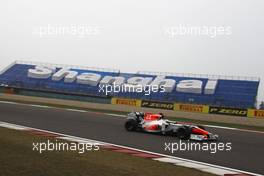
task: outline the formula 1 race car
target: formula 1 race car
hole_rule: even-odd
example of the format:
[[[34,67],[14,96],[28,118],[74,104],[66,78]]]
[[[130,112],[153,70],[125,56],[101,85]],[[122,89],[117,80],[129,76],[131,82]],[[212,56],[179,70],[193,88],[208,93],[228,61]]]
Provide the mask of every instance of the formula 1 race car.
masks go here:
[[[165,135],[169,135],[176,136],[180,139],[182,140],[186,140],[209,141],[214,141],[218,139],[218,135],[210,133],[211,132],[206,131],[204,127],[202,126],[190,125],[164,119],[164,115],[161,113],[156,114],[139,112],[132,112],[127,115],[126,123],[125,121],[125,127],[127,131],[142,131],[152,133],[156,133]]]

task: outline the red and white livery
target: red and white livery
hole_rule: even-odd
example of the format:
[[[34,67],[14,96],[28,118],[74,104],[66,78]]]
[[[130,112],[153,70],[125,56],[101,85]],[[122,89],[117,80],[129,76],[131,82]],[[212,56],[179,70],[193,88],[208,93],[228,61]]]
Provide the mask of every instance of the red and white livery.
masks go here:
[[[164,115],[161,113],[156,114],[150,113],[136,112],[132,112],[127,115],[127,119],[125,123],[125,127],[127,131],[141,131],[153,133],[159,133],[163,135],[171,135],[176,136],[180,139],[185,140],[192,140],[203,141],[216,140],[218,139],[218,135],[213,134],[209,132],[203,127],[198,125],[194,125],[179,123],[165,119],[164,120]]]

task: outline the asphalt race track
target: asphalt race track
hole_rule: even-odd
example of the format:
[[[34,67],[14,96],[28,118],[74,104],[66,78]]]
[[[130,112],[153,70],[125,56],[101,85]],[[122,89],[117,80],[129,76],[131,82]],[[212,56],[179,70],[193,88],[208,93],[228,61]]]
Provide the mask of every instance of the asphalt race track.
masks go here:
[[[219,151],[212,155],[210,152],[192,151],[178,151],[172,154],[164,150],[165,146],[165,143],[174,142],[180,143],[178,139],[174,137],[162,136],[136,132],[127,132],[124,128],[124,124],[125,118],[114,116],[91,112],[74,112],[61,109],[36,107],[24,105],[0,103],[0,121],[37,128],[75,136],[87,138],[140,149],[194,160],[241,170],[260,174],[264,174],[264,133],[259,133],[224,129],[208,128],[208,130],[219,135],[221,139],[220,142],[232,142],[232,151]]]

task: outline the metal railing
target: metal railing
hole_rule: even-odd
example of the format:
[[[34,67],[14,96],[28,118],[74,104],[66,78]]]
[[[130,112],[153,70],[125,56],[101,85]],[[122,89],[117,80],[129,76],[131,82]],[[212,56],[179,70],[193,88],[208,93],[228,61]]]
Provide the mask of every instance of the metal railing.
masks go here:
[[[169,76],[185,77],[192,78],[202,78],[217,79],[232,80],[236,80],[253,81],[260,81],[260,79],[259,77],[255,77],[237,76],[233,76],[221,75],[205,74],[201,74],[183,73],[179,73],[165,72],[161,72],[143,71],[138,71],[137,74],[152,75]]]
[[[54,66],[58,68],[70,68],[74,69],[89,70],[94,71],[107,72],[118,73],[121,71],[117,69],[105,68],[94,67],[80,66],[75,65],[61,64],[57,64],[41,62],[27,61],[18,60],[13,63],[15,64],[19,64],[34,65],[47,66],[51,66],[55,67]]]

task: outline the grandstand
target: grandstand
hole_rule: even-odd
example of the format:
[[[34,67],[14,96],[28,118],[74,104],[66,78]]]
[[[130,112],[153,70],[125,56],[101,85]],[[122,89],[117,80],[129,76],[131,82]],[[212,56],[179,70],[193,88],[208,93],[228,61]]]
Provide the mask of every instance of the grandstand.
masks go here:
[[[45,92],[50,92],[85,96],[111,98],[112,96],[119,97],[141,99],[148,100],[170,102],[201,104],[224,107],[254,108],[256,105],[257,94],[260,81],[259,78],[244,77],[232,77],[212,75],[177,74],[171,73],[162,73],[146,72],[140,71],[136,73],[122,73],[118,70],[76,66],[62,65],[17,61],[4,69],[0,74],[0,85],[2,86],[27,90],[31,90]],[[157,75],[165,75],[167,79],[172,79],[178,82],[184,80],[188,80],[197,79],[203,82],[203,91],[206,84],[209,79],[217,79],[218,83],[214,94],[206,94],[203,92],[201,94],[193,93],[187,93],[174,91],[161,93],[151,93],[150,95],[146,95],[143,93],[125,92],[113,93],[107,96],[102,92],[98,92],[98,86],[92,86],[81,84],[74,82],[70,83],[66,83],[62,80],[58,81],[54,81],[50,78],[44,79],[36,79],[28,77],[28,70],[35,68],[36,65],[43,65],[56,67],[56,72],[62,68],[67,68],[76,71],[80,74],[86,72],[99,74],[103,76],[121,76],[126,78],[126,80],[132,77],[138,76],[139,77],[150,77],[154,79]]]

